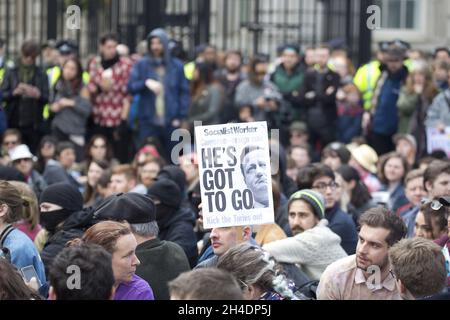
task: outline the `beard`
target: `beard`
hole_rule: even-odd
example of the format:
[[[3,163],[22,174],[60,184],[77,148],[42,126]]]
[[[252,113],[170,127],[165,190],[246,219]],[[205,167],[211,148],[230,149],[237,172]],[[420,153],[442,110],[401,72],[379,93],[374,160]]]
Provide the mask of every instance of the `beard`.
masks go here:
[[[304,232],[304,231],[301,227],[297,226],[295,227],[292,229],[291,229],[293,236],[295,236]]]
[[[375,266],[379,267],[381,271],[385,270],[389,263],[389,259],[387,255],[380,263],[375,263],[370,259],[366,258],[368,257],[363,257],[357,254],[356,253],[356,258],[355,256],[357,267],[360,269],[366,272],[368,272],[368,270],[371,266]],[[361,260],[363,261],[358,261]]]
[[[240,68],[240,66],[234,67],[236,66],[228,67],[227,65],[226,70],[227,72],[231,74],[235,74],[239,72]]]

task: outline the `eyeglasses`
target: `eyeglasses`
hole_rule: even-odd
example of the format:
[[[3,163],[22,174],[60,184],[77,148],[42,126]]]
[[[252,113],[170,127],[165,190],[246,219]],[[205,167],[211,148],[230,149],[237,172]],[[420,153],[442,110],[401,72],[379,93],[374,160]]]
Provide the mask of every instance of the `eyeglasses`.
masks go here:
[[[28,162],[32,160],[33,159],[27,158],[21,158],[23,159],[18,159],[13,161],[14,164],[18,164],[22,162]]]
[[[313,186],[313,190],[314,189],[321,191],[326,191],[327,187],[331,187],[329,188],[333,191],[340,187],[341,186],[337,183],[333,181],[328,184],[324,183],[317,183],[317,184]]]

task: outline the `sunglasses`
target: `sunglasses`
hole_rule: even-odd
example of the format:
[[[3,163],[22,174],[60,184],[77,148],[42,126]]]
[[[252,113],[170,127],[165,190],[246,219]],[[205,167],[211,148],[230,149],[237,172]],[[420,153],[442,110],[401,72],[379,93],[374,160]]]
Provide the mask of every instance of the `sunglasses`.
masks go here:
[[[443,206],[443,205],[440,201],[436,200],[430,200],[424,199],[421,201],[422,205],[426,205],[430,204],[430,208],[435,211],[436,211],[440,210]]]

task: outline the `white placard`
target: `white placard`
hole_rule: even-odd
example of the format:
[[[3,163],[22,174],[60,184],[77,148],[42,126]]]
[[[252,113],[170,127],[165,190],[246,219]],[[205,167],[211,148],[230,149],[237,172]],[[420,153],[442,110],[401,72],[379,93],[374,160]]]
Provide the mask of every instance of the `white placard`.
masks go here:
[[[434,128],[427,128],[427,151],[430,155],[433,151],[437,150],[441,150],[445,151],[448,157],[450,157],[450,127],[446,127],[445,132],[441,133],[438,129]]]
[[[199,169],[202,203],[203,221],[205,229],[220,227],[267,224],[274,223],[274,216],[271,177],[271,171],[267,125],[265,121],[240,124],[228,124],[208,126],[200,126],[195,128],[197,152],[199,163]]]

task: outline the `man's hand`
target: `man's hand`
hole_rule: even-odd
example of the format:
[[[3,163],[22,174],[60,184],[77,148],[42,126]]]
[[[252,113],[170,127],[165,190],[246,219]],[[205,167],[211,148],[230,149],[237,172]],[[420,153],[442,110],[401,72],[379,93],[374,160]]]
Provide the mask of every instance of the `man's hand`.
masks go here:
[[[369,112],[364,112],[362,119],[361,125],[363,132],[367,134],[368,132],[369,127],[371,120],[371,116]]]
[[[438,129],[440,133],[445,133],[446,126],[442,123],[440,123],[437,125],[437,129]]]
[[[100,87],[103,92],[109,92],[112,88],[113,85],[112,80],[108,79],[102,79],[102,81],[100,83]]]
[[[24,91],[24,95],[27,97],[33,98],[35,99],[39,99],[41,95],[41,93],[39,89],[37,87],[26,84],[23,84],[22,86]]]
[[[34,276],[33,279],[32,277],[28,283],[24,278],[24,280],[25,284],[31,289],[37,292],[38,292],[39,288],[39,285],[37,280]]]
[[[331,86],[329,87],[328,87],[326,91],[326,95],[332,95],[334,93],[335,89],[335,87]]]
[[[310,91],[306,93],[305,96],[306,99],[311,100],[315,98],[316,97],[316,93],[314,91]]]
[[[343,101],[346,97],[346,93],[341,89],[340,88],[337,92],[336,97],[337,100]]]
[[[158,96],[159,95],[162,93],[163,87],[161,83],[152,79],[147,79],[145,83],[146,87],[153,92],[154,92],[154,94]]]
[[[72,99],[65,98],[61,98],[58,102],[62,108],[69,107],[74,107],[75,105],[75,101]]]
[[[171,124],[172,124],[172,127],[177,128],[179,128],[181,125],[181,121],[178,119],[174,119]]]
[[[23,83],[19,83],[19,85],[15,88],[13,92],[13,96],[21,96],[25,94],[24,84]]]
[[[264,109],[266,106],[266,102],[265,98],[261,96],[262,97],[260,97],[256,100],[255,105],[259,108]]]

